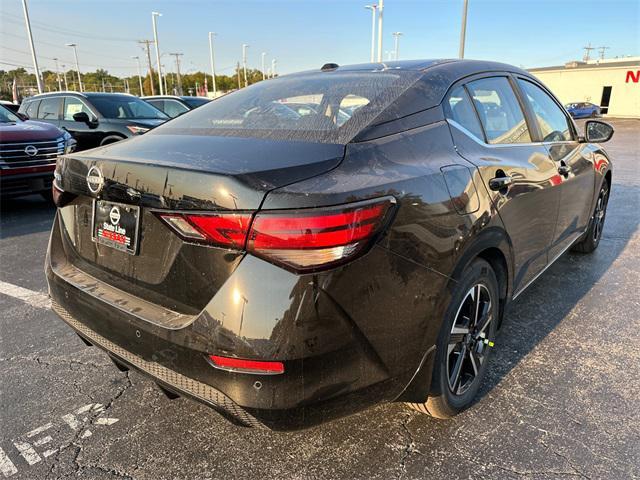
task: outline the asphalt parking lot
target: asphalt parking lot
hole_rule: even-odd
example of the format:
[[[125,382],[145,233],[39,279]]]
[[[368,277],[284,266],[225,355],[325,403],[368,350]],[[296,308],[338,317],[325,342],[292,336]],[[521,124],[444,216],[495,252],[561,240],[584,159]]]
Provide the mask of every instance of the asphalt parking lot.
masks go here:
[[[298,433],[273,433],[235,427],[208,408],[184,399],[169,400],[148,379],[135,372],[120,373],[103,352],[87,346],[47,308],[43,262],[54,209],[37,196],[2,202],[0,235],[0,479],[115,478],[140,479],[284,478],[288,479],[379,478],[596,478],[619,479],[640,477],[640,121],[615,119],[616,134],[606,148],[614,160],[613,185],[603,239],[594,255],[566,254],[511,306],[496,345],[489,376],[476,405],[452,421],[435,420],[412,411],[401,404],[382,405],[359,414]]]

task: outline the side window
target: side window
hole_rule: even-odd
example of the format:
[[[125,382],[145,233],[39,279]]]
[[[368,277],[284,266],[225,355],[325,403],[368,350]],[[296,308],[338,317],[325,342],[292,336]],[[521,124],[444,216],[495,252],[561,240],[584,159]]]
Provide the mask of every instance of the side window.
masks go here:
[[[62,98],[58,97],[53,97],[49,98],[46,98],[41,101],[38,111],[37,118],[45,120],[59,120],[59,115]]]
[[[188,111],[189,109],[181,103],[177,101],[173,100],[166,99],[164,102],[164,109],[162,109],[170,118],[174,118]]]
[[[64,109],[63,120],[68,121],[74,121],[73,115],[80,112],[84,112],[88,114],[90,118],[94,115],[87,106],[80,100],[76,98],[72,97],[64,97]]]
[[[548,94],[543,89],[531,82],[519,78],[518,83],[524,94],[534,113],[544,141],[546,142],[561,141],[569,141],[573,140],[572,132],[567,119],[562,110]],[[579,108],[586,108],[586,104],[582,103]]]
[[[41,102],[40,100],[36,100],[28,103],[25,110],[25,114],[30,118],[36,118],[37,114],[38,108]]]
[[[467,84],[486,135],[489,144],[503,144],[526,143],[531,142],[530,134],[522,110],[507,78],[503,77],[492,77],[474,81]]]
[[[484,140],[484,136],[476,113],[469,97],[464,87],[460,86],[453,89],[449,95],[445,106],[446,116],[463,127],[479,139]]]

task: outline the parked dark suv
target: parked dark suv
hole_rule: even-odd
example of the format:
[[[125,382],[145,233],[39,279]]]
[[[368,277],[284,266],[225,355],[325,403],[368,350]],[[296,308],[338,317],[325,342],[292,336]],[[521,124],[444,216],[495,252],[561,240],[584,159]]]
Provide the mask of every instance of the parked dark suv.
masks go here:
[[[53,309],[87,342],[105,349],[121,368],[133,367],[152,377],[163,389],[201,400],[241,424],[279,429],[301,428],[357,411],[379,402],[401,401],[436,417],[449,418],[472,404],[489,367],[498,325],[507,305],[568,249],[592,253],[600,242],[611,185],[612,166],[600,143],[611,139],[613,127],[594,119],[586,122],[584,136],[548,89],[526,71],[504,64],[466,60],[424,60],[325,68],[281,77],[249,86],[175,119],[139,138],[59,159],[55,183],[58,212],[51,235],[46,270]],[[301,116],[285,106],[285,102],[315,103],[313,111]]]
[[[46,122],[69,131],[78,143],[77,150],[83,150],[112,143],[129,137],[141,134],[169,119],[169,117],[156,108],[134,96],[126,94],[60,92],[37,95],[26,99],[22,102],[19,112],[31,118]]]
[[[75,147],[75,141],[68,132],[64,132],[56,127],[43,122],[27,121],[19,114],[14,113],[0,104],[0,195],[4,197],[24,195],[34,193],[41,193],[47,199],[50,195],[57,155],[65,153],[71,153]]]

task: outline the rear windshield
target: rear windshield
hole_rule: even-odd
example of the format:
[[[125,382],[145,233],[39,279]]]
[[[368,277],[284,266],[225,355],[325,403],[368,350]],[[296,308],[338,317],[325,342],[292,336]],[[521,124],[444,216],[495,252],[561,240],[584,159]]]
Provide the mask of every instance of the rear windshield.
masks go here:
[[[120,95],[93,95],[88,99],[105,118],[114,119],[167,119],[168,117],[162,112],[148,103],[135,97]]]
[[[419,78],[420,72],[332,72],[294,75],[261,82],[222,97],[211,102],[150,132],[156,134],[222,135],[322,142],[327,143],[347,143],[403,92]]]

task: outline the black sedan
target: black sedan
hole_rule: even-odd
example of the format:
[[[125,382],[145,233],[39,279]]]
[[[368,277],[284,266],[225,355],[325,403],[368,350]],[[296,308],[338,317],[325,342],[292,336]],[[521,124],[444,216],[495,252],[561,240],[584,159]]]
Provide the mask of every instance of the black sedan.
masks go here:
[[[178,96],[165,95],[161,96],[151,96],[141,97],[141,98],[160,110],[170,117],[174,118],[185,113],[208,103],[211,99],[199,96]]]
[[[596,142],[606,142],[614,132],[606,122],[588,121],[582,137],[560,103],[537,79],[516,67],[492,62],[435,60],[338,67],[332,63],[319,70],[284,76],[240,90],[132,140],[59,159],[53,188],[58,208],[45,267],[54,311],[88,343],[105,349],[120,369],[135,368],[152,377],[169,396],[182,395],[204,402],[238,424],[276,429],[299,429],[352,413],[380,402],[405,402],[417,410],[444,419],[472,405],[486,371],[504,309],[568,248],[587,253],[596,249],[601,237],[612,178],[610,158]],[[277,104],[312,103],[318,107],[304,115],[281,115]],[[339,121],[339,112],[351,112],[349,120]]]

